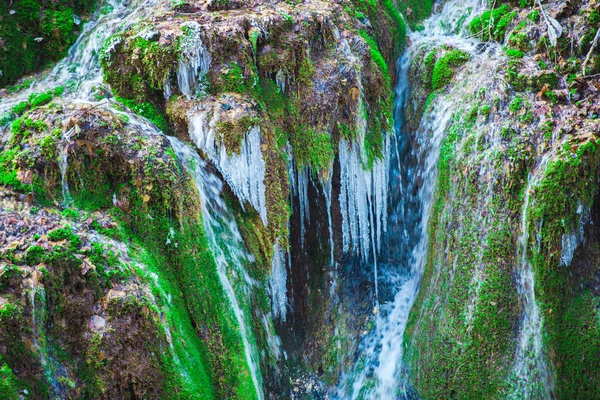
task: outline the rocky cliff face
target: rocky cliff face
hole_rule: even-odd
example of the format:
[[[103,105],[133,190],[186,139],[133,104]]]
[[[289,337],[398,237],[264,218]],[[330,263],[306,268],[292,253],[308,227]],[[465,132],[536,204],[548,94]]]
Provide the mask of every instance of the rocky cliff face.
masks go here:
[[[598,398],[596,361],[599,352],[597,211],[600,57],[597,50],[600,19],[595,1],[480,5],[478,1],[444,1],[433,9],[430,2],[381,0],[303,1],[140,1],[103,3],[93,12],[68,57],[50,69],[0,90],[0,397],[7,398],[411,398]],[[4,86],[62,53],[46,55],[52,45],[70,46],[77,25],[73,10],[59,2],[48,5],[16,0],[0,21],[0,67]],[[38,25],[56,40],[34,40],[41,49],[24,71],[7,68],[28,54]],[[36,22],[25,29],[23,17]]]
[[[422,288],[410,318],[406,339],[412,381],[423,398],[448,397],[587,398],[596,396],[597,369],[585,363],[594,358],[598,348],[598,312],[594,301],[597,282],[594,223],[597,191],[598,88],[599,56],[591,44],[598,28],[597,7],[592,3],[551,2],[551,5],[523,4],[501,4],[471,20],[469,31],[483,40],[469,61],[461,60],[454,79],[436,84],[455,45],[417,49],[411,72],[413,106],[408,109],[409,126],[418,126],[422,108],[426,114],[452,112],[442,138],[436,194],[429,225],[429,251]],[[563,30],[554,44],[552,20],[558,21]]]
[[[317,379],[333,384],[343,366],[352,362],[352,351],[372,309],[372,274],[361,269],[365,261],[350,264],[361,276],[340,285],[336,271],[324,271],[347,257],[360,259],[369,246],[359,243],[359,233],[342,235],[342,225],[359,224],[362,235],[376,235],[365,217],[354,215],[359,201],[369,201],[373,191],[351,196],[342,210],[337,198],[353,189],[341,185],[341,174],[356,174],[357,184],[369,183],[383,172],[391,132],[392,88],[396,59],[404,47],[406,30],[394,3],[261,2],[178,3],[140,2],[98,11],[72,56],[29,88],[31,79],[6,90],[2,108],[3,137],[1,177],[6,200],[3,243],[3,394],[7,397],[171,397],[232,398],[277,397],[295,385],[298,392],[310,391],[303,382]],[[353,173],[337,160],[341,148],[360,169]],[[126,21],[120,29],[110,20],[119,16]],[[98,63],[108,87],[99,83]],[[354,287],[362,287],[359,296],[349,296]],[[27,216],[22,223],[14,225],[18,215]],[[273,335],[275,325],[283,342]],[[105,40],[90,39],[111,33]]]

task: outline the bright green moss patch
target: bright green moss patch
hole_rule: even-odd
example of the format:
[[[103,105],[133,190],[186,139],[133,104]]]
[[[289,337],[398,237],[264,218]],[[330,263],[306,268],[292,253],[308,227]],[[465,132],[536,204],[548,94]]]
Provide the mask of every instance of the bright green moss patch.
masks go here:
[[[57,0],[52,2],[35,0],[0,1],[0,36],[3,40],[4,48],[0,47],[0,87],[6,86],[14,82],[22,75],[35,71],[53,61],[57,61],[66,55],[68,48],[74,43],[83,23],[79,25],[75,24],[75,15],[82,17],[93,10],[96,1],[76,0]]]
[[[529,210],[530,237],[540,237],[540,246],[530,242],[531,261],[536,275],[536,294],[543,306],[544,326],[547,333],[546,342],[553,355],[552,360],[556,369],[557,396],[561,398],[595,398],[600,396],[600,389],[597,384],[600,377],[600,372],[594,363],[600,355],[600,333],[598,323],[598,304],[591,294],[587,284],[596,280],[594,268],[585,268],[586,263],[596,259],[574,261],[569,267],[561,264],[562,241],[563,235],[578,231],[581,217],[577,211],[581,204],[585,207],[591,206],[597,197],[598,166],[600,162],[600,152],[597,143],[587,141],[572,150],[570,142],[565,146],[563,154],[549,164],[540,183],[535,188],[535,197]],[[597,257],[596,251],[587,249],[585,257]]]
[[[480,206],[487,189],[479,184],[479,165],[468,156],[474,149],[483,152],[473,127],[474,121],[466,114],[456,116],[452,125],[448,126],[440,148],[437,183],[431,215],[428,226],[429,240],[428,255],[421,288],[408,320],[405,335],[406,359],[410,369],[411,382],[421,398],[500,398],[506,387],[506,379],[514,350],[513,341],[516,319],[517,293],[513,283],[512,267],[516,261],[516,239],[513,232],[514,220],[502,210],[511,195],[509,191],[496,191],[495,200],[486,204],[485,210],[495,217],[489,224],[481,224]],[[480,107],[473,107],[476,116]]]
[[[470,33],[484,40],[494,40],[502,42],[511,21],[516,16],[516,12],[511,12],[510,7],[506,4],[502,4],[497,8],[485,11],[480,17],[477,17],[472,20],[469,27]]]
[[[294,134],[292,138],[292,144],[298,165],[301,167],[306,165],[315,171],[329,168],[333,159],[333,149],[330,135],[326,132],[318,132],[310,128],[300,127]]]
[[[219,87],[220,91],[227,92],[244,93],[248,91],[241,67],[236,63],[232,62],[227,70],[223,71],[221,75],[222,84],[220,88]]]
[[[469,54],[463,51],[456,49],[449,51],[445,54],[437,59],[433,67],[432,73],[431,84],[432,89],[435,90],[441,89],[449,83],[454,75],[456,68],[467,62],[470,58]]]
[[[359,33],[369,46],[370,51],[371,55],[373,61],[377,66],[389,85],[390,81],[389,70],[386,62],[382,55],[376,42],[366,31],[362,30]]]
[[[22,385],[20,385],[18,380],[15,376],[11,368],[4,362],[0,356],[0,398],[8,400],[19,400],[19,390]]]
[[[141,103],[135,100],[122,98],[123,97],[116,97],[116,100],[123,104],[137,114],[140,115],[149,120],[157,126],[162,132],[169,133],[169,126],[167,121],[163,113],[156,106],[149,102],[145,102]]]

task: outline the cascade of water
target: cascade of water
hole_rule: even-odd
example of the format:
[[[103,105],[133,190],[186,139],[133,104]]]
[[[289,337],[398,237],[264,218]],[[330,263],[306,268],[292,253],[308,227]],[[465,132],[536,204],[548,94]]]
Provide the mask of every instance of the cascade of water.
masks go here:
[[[435,14],[425,22],[423,31],[411,34],[411,46],[398,63],[398,85],[396,89],[394,150],[389,152],[389,171],[377,181],[370,184],[389,187],[377,201],[390,204],[390,210],[383,209],[384,215],[388,218],[387,227],[382,225],[381,232],[390,231],[380,239],[378,230],[371,235],[386,242],[388,263],[381,279],[392,287],[385,288],[394,295],[390,302],[382,304],[376,319],[376,328],[367,335],[359,347],[360,358],[353,370],[344,372],[333,396],[340,399],[394,399],[407,396],[402,363],[403,336],[410,310],[417,296],[427,256],[428,241],[427,228],[434,197],[437,178],[437,166],[442,139],[454,112],[453,100],[438,96],[422,119],[416,135],[404,130],[404,111],[408,95],[408,70],[410,66],[412,50],[429,43],[438,44],[447,43],[470,52],[475,51],[478,42],[455,35],[464,32],[469,20],[482,6],[478,0],[456,0],[445,2],[441,11]],[[345,187],[342,179],[342,191],[348,197],[340,196],[343,218],[349,222],[343,226],[344,238],[359,236],[358,244],[344,240],[344,248],[359,245],[361,252],[369,252],[359,224],[343,210],[350,204],[358,204]],[[353,168],[352,157],[348,157],[347,143],[340,143],[340,163],[346,163],[346,169]],[[370,244],[375,252],[380,243]],[[358,220],[367,216],[357,212]],[[342,177],[352,175],[342,170]]]
[[[258,399],[263,399],[262,382],[259,366],[259,358],[254,341],[252,330],[248,328],[250,317],[246,315],[238,297],[247,304],[249,295],[248,288],[255,284],[242,266],[253,261],[252,255],[246,251],[244,243],[234,218],[228,210],[222,195],[223,184],[217,176],[208,171],[206,162],[195,152],[175,138],[169,137],[172,147],[187,167],[189,172],[193,177],[200,195],[204,228],[215,260],[220,281],[228,297],[236,318],[244,345],[245,356]],[[241,284],[237,285],[231,280],[237,278]]]
[[[260,127],[254,127],[246,134],[242,142],[240,153],[229,155],[224,144],[217,141],[215,126],[219,119],[219,115],[215,114],[209,122],[209,113],[205,111],[198,111],[190,117],[189,135],[197,146],[205,152],[207,156],[219,170],[242,204],[247,200],[258,211],[265,226],[268,224],[267,215],[264,177],[265,179],[265,164],[261,148]]]
[[[82,33],[69,51],[67,57],[56,64],[49,73],[35,81],[31,87],[13,95],[7,96],[0,101],[0,116],[9,111],[15,104],[27,100],[29,94],[47,91],[61,85],[65,90],[64,99],[94,101],[95,88],[102,85],[102,73],[99,58],[103,46],[107,38],[119,31],[126,30],[144,17],[148,17],[162,0],[106,0],[106,4],[112,7],[112,11],[103,14],[99,9],[84,26]]]
[[[551,153],[546,153],[540,161],[534,175],[530,174],[527,185],[521,213],[521,234],[519,238],[519,262],[517,288],[523,309],[523,317],[518,338],[518,343],[513,372],[513,388],[509,397],[514,399],[547,398],[554,398],[551,372],[546,363],[542,338],[543,326],[543,318],[535,297],[535,277],[527,255],[527,250],[529,243],[529,228],[528,209],[530,205],[530,196],[532,189],[539,181],[542,176],[551,157]]]

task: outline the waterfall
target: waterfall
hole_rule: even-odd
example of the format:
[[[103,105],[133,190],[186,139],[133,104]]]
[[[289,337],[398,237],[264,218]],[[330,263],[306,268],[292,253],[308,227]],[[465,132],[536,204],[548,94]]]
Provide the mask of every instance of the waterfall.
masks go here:
[[[364,258],[372,251],[376,254],[383,243],[389,248],[384,273],[379,279],[388,285],[387,290],[393,294],[390,300],[381,304],[374,328],[359,344],[358,359],[352,369],[343,373],[333,395],[336,399],[393,399],[407,397],[406,379],[402,360],[403,338],[409,314],[417,296],[427,258],[428,242],[427,229],[437,181],[437,166],[443,137],[455,111],[455,99],[438,96],[423,117],[416,133],[407,132],[404,123],[404,111],[409,93],[408,74],[413,50],[425,45],[449,44],[474,54],[477,42],[456,35],[466,33],[470,16],[474,16],[483,5],[476,1],[447,1],[441,10],[424,22],[424,31],[411,33],[411,46],[398,63],[398,83],[395,102],[395,136],[391,142],[395,145],[388,152],[390,158],[385,173],[379,172],[377,178],[358,187],[353,181],[359,174],[352,148],[342,140],[340,144],[340,162],[342,170],[342,193],[340,201],[344,223],[343,230],[345,251],[350,246],[359,248]],[[384,195],[376,203],[389,204],[389,209],[374,207],[376,218],[367,214],[369,208],[361,204],[362,192],[367,190]],[[370,228],[371,232],[365,233],[363,220],[377,221],[380,216],[381,212],[388,224]],[[346,211],[352,209],[349,204],[358,204],[352,215]],[[369,244],[368,237],[377,238]],[[383,190],[372,186],[386,187]]]
[[[542,176],[550,159],[551,153],[546,153],[540,161],[536,169],[537,173],[529,175],[526,191],[521,213],[521,234],[519,238],[519,260],[517,285],[519,297],[524,310],[518,338],[516,355],[512,373],[513,377],[512,388],[509,398],[519,399],[540,398],[554,398],[554,388],[551,373],[546,362],[542,338],[543,328],[543,320],[540,308],[536,301],[535,290],[535,276],[528,258],[527,251],[529,244],[529,227],[528,210],[531,204],[530,196],[533,189],[537,184]]]
[[[254,282],[245,270],[244,265],[255,260],[247,251],[233,215],[229,212],[222,196],[223,184],[217,176],[208,171],[206,162],[195,152],[175,138],[169,137],[171,145],[194,179],[199,192],[202,209],[202,218],[205,232],[215,261],[217,265],[217,270],[222,287],[226,293],[235,316],[243,342],[245,355],[257,397],[261,400],[264,396],[262,390],[262,381],[259,365],[259,357],[252,332],[249,326],[251,318],[246,314],[238,297],[246,297],[242,299],[247,304],[249,293],[248,288],[252,286]],[[233,282],[231,277],[236,278],[238,282]]]

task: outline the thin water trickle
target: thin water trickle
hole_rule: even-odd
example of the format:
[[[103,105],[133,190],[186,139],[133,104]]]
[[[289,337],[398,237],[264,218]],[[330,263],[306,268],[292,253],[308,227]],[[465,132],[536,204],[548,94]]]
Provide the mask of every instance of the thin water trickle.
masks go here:
[[[63,133],[61,143],[62,147],[60,152],[59,167],[61,174],[61,182],[63,198],[63,206],[66,207],[70,206],[71,198],[67,177],[68,159],[68,155],[69,149],[71,142],[71,138],[74,132],[74,128],[70,129],[70,130]]]
[[[526,191],[521,213],[521,234],[519,238],[519,259],[517,288],[523,311],[523,319],[521,323],[513,372],[512,390],[509,399],[552,398],[554,393],[552,375],[547,363],[542,339],[543,327],[543,320],[540,308],[536,301],[535,290],[535,275],[528,258],[529,234],[529,219],[528,210],[532,204],[531,197],[532,190],[540,181],[551,157],[551,153],[546,153],[539,162],[535,172],[529,175]]]

